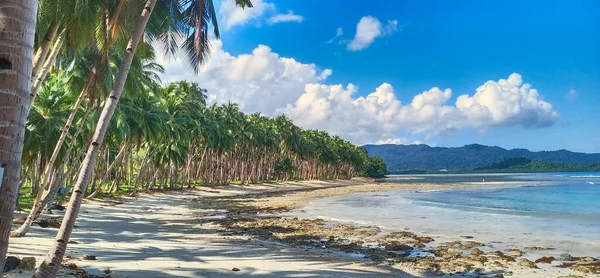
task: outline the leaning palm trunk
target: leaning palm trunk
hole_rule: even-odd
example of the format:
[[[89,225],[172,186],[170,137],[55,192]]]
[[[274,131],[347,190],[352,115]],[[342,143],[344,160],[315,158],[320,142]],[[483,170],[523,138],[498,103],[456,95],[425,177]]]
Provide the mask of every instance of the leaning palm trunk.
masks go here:
[[[67,136],[69,132],[74,119],[85,96],[90,85],[94,82],[90,80],[84,89],[83,88],[81,92],[73,107],[69,116],[62,130],[59,138],[51,156],[46,166],[46,170],[44,173],[44,175],[50,176],[54,165],[62,147],[62,146],[66,140]],[[49,177],[44,177],[44,185],[46,185],[48,181]],[[94,76],[90,76],[90,79],[94,79]],[[93,69],[92,72],[96,72]]]
[[[123,156],[126,151],[127,144],[125,142],[117,155],[106,171],[106,176],[109,176],[110,179],[110,172],[115,166],[115,165],[119,164],[122,159]],[[93,198],[101,191],[102,187],[103,180],[101,180],[101,182],[97,189],[87,197],[87,199],[91,199]]]
[[[32,224],[39,216],[48,200],[52,200],[56,191],[61,184],[55,182],[53,187],[50,183],[50,177],[53,176],[54,165],[63,143],[64,143],[73,121],[81,103],[87,91],[87,86],[82,91],[75,104],[64,127],[50,159],[46,165],[46,169],[44,172],[42,185],[45,190],[39,190],[33,205],[25,222],[16,230],[10,233],[11,237],[24,237],[29,230]],[[88,84],[92,84],[89,81]]]
[[[142,160],[135,182],[133,191],[130,196],[135,196],[137,193],[138,184],[146,165],[149,161],[150,160],[149,153],[148,151],[145,156]]]
[[[71,196],[70,201],[55,242],[42,263],[33,276],[37,278],[49,278],[56,277],[64,255],[74,225],[90,178],[93,171],[95,159],[117,105],[125,83],[138,44],[144,33],[145,28],[149,18],[156,3],[156,0],[148,0],[138,20],[132,37],[129,42],[115,81],[113,90],[110,92],[109,97],[106,101],[98,122],[96,129],[84,160]]]
[[[36,77],[39,72],[40,68],[46,59],[47,56],[50,49],[51,44],[55,37],[59,27],[59,24],[55,21],[50,27],[46,33],[43,40],[40,45],[35,55],[33,60],[32,79]]]
[[[32,224],[34,220],[38,218],[42,211],[44,202],[47,198],[50,192],[49,190],[42,190],[40,189],[37,195],[32,208],[28,216],[23,224],[16,230],[10,233],[10,237],[21,237],[25,236]]]
[[[71,167],[68,167],[67,171],[61,177],[58,181],[53,183],[52,186],[54,192],[57,192],[59,187],[61,185],[65,183],[65,181],[71,180],[70,179],[71,175],[75,169],[79,169],[81,166],[77,167],[77,168],[73,166],[80,164],[79,163],[85,154],[85,150],[81,150],[78,154],[77,152],[72,159],[71,163]],[[54,199],[52,198],[48,200],[47,200],[46,204],[50,203],[51,204],[53,203]],[[58,184],[59,186],[55,186]]]
[[[65,38],[65,29],[63,29],[57,39],[53,48],[40,71],[37,75],[33,83],[30,93],[30,101],[29,105],[32,106],[39,90],[48,73],[50,69],[54,63],[59,53]]]
[[[75,177],[70,178],[67,180],[68,177],[71,177],[72,171],[72,170],[77,169],[78,171],[83,167],[79,163],[85,154],[85,150],[81,150],[81,152],[77,154],[75,159],[72,161],[71,165],[74,166],[79,164],[79,168],[71,167],[70,167],[63,177],[59,182],[59,184],[64,184],[66,179],[68,183],[64,190],[64,193],[60,200],[57,202],[60,206],[61,205],[65,199],[70,189],[70,185]],[[49,202],[53,202],[55,200],[51,199],[47,201]]]
[[[29,109],[29,91],[31,87],[32,59],[38,0],[2,0],[0,4],[0,68],[0,101],[2,108],[0,115],[0,164],[1,170],[0,177],[1,181],[0,188],[0,269],[4,268],[5,259],[8,247],[8,240],[14,214],[14,209],[17,197],[21,168],[21,159],[24,141],[25,125]]]

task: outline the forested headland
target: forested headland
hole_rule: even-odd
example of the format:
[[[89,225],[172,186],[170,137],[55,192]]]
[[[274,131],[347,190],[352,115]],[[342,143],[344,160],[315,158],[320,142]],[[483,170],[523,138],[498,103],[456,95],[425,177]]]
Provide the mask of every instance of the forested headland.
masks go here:
[[[600,153],[579,153],[566,150],[546,151],[533,152],[526,149],[512,149],[508,150],[500,147],[475,144],[467,145],[460,147],[434,147],[422,144],[418,145],[389,145],[365,145],[364,148],[368,149],[369,154],[381,157],[390,171],[409,173],[438,173],[442,170],[450,172],[463,172],[476,170],[481,171],[518,171],[530,172],[541,171],[545,172],[554,171],[593,171],[600,163]],[[499,169],[500,165],[507,169]],[[518,159],[530,159],[527,161]]]

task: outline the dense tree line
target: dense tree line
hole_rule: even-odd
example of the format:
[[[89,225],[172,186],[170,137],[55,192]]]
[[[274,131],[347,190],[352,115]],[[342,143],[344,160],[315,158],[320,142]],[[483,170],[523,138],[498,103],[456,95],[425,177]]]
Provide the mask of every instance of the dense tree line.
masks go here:
[[[206,92],[196,84],[183,81],[163,87],[156,83],[142,84],[143,91],[126,90],[105,138],[105,144],[101,146],[88,194],[93,195],[102,192],[115,192],[122,183],[131,184],[135,190],[171,188],[225,184],[233,182],[252,183],[267,181],[278,181],[316,179],[346,179],[356,176],[380,176],[385,174],[385,164],[378,158],[368,157],[365,150],[336,136],[332,137],[323,131],[301,129],[283,115],[272,118],[265,117],[258,113],[244,115],[236,104],[206,105]],[[74,178],[73,166],[79,164],[96,115],[80,105],[76,111],[71,111],[77,101],[76,93],[69,90],[68,73],[53,74],[40,92],[29,116],[24,150],[22,184],[32,184],[35,192],[41,191],[44,169],[49,163],[69,116],[75,114],[73,127],[68,133],[51,172],[54,176],[49,178],[53,189],[69,184]],[[153,77],[157,76],[151,72],[145,72]]]
[[[55,277],[61,262],[83,198],[119,191],[119,187],[128,186],[133,194],[144,190],[226,184],[232,182],[246,183],[314,179],[345,179],[360,175],[381,176],[386,170],[382,161],[368,157],[366,151],[338,137],[332,137],[323,131],[301,129],[284,116],[268,118],[258,114],[245,115],[235,104],[213,105],[206,104],[206,92],[197,84],[182,82],[162,86],[157,74],[164,69],[154,61],[157,55],[181,55],[195,73],[209,53],[208,31],[211,26],[215,37],[220,37],[213,0],[116,0],[94,1],[66,0],[0,0],[0,37],[0,98],[4,104],[0,125],[0,162],[4,172],[0,194],[0,270],[4,263],[16,200],[23,185],[30,185],[35,198],[33,207],[25,223],[10,235],[23,237],[44,207],[68,199],[69,203],[55,242],[34,277]],[[251,0],[233,0],[241,8],[252,8]]]

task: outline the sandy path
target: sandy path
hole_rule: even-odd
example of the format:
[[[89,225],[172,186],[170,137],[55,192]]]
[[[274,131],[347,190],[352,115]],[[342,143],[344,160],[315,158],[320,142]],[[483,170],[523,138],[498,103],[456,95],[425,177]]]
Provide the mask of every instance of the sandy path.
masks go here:
[[[326,256],[325,251],[306,250],[274,245],[261,246],[260,242],[237,236],[233,237],[219,235],[208,229],[200,226],[198,218],[189,207],[189,203],[199,195],[206,196],[213,196],[236,193],[236,187],[229,187],[217,194],[204,191],[174,192],[167,194],[143,195],[132,201],[116,206],[105,205],[97,203],[87,204],[83,206],[72,237],[79,244],[69,244],[67,256],[76,257],[72,261],[92,274],[100,275],[102,270],[109,268],[113,271],[111,277],[218,277],[241,276],[282,277],[338,277],[387,276],[393,272],[397,276],[398,272],[385,268],[365,265],[348,259],[333,258]],[[52,243],[57,230],[49,228],[43,229],[35,225],[26,238],[11,238],[9,255],[21,256],[34,256],[40,262]],[[86,254],[98,256],[96,261],[84,261],[77,259]],[[30,277],[31,273],[24,273],[18,276],[14,274],[8,277]],[[249,190],[264,191],[270,188],[262,186]],[[240,272],[232,272],[233,267],[240,268]],[[314,186],[325,186],[328,184],[318,184]],[[291,188],[299,185],[287,185]]]

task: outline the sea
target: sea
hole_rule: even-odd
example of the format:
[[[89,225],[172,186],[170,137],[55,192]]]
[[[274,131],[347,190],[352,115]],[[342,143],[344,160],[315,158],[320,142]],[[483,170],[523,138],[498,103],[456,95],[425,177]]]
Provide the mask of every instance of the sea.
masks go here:
[[[315,200],[297,212],[300,217],[320,218],[364,225],[377,225],[385,231],[404,230],[435,237],[438,243],[469,238],[492,243],[498,248],[522,248],[528,246],[539,246],[580,256],[600,256],[600,172],[580,173],[491,174],[456,174],[391,176],[383,182],[398,183],[430,183],[450,185],[464,183],[481,183],[477,188],[457,188],[434,190],[402,190],[385,192],[361,193]],[[502,185],[507,181],[511,185]]]

